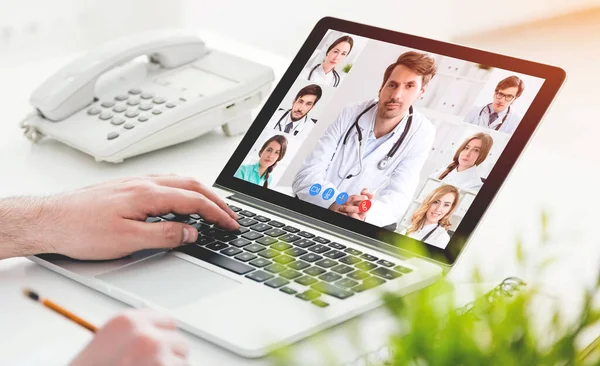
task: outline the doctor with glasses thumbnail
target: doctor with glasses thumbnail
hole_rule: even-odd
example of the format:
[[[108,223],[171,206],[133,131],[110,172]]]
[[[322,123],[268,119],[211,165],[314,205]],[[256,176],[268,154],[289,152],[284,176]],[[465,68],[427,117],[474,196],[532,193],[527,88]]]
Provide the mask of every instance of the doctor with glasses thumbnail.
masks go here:
[[[406,210],[417,187],[423,165],[431,149],[435,136],[435,126],[412,107],[413,102],[425,93],[429,82],[436,72],[435,60],[427,54],[410,51],[403,54],[385,70],[377,98],[350,105],[342,109],[337,118],[328,128],[295,177],[292,186],[295,195],[300,199],[381,227],[394,225]],[[310,190],[311,186],[318,186],[323,194],[316,194]]]
[[[515,100],[521,96],[525,88],[522,80],[518,77],[513,75],[506,78],[499,82],[494,91],[492,103],[482,106],[476,106],[471,109],[467,115],[465,121],[472,124],[502,132],[512,134],[516,129],[522,118],[520,114],[511,107]]]

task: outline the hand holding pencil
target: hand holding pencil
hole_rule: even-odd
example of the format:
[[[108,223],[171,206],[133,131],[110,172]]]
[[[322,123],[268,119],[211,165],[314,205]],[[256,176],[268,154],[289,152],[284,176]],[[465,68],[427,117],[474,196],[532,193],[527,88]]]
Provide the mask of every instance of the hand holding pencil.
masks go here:
[[[95,333],[93,340],[84,348],[70,364],[70,366],[90,365],[99,366],[128,365],[144,366],[157,365],[167,365],[172,366],[187,365],[188,345],[185,339],[177,330],[176,323],[167,316],[148,309],[130,309],[109,320],[106,324],[99,329],[93,325],[48,299],[42,297],[30,290],[24,290],[24,294],[31,299],[60,314],[91,331]]]

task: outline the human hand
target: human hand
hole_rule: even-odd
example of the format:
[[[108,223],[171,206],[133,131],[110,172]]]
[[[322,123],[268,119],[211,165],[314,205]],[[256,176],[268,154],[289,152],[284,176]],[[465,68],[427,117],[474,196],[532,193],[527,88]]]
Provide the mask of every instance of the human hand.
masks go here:
[[[38,235],[37,239],[43,243],[44,252],[59,253],[78,259],[109,259],[121,257],[142,249],[153,248],[170,248],[196,241],[198,234],[197,230],[192,226],[176,222],[145,223],[147,216],[157,216],[169,213],[186,214],[197,213],[208,221],[228,230],[236,230],[240,227],[236,221],[237,215],[214,193],[194,179],[171,175],[153,175],[144,177],[136,177],[93,185],[70,192],[57,195],[43,200],[39,223],[35,225]]]
[[[188,347],[187,341],[177,330],[176,324],[173,320],[166,316],[148,309],[130,309],[111,319],[97,332],[92,340],[76,357],[68,366],[128,366],[187,365]]]
[[[342,205],[337,208],[338,212],[345,214],[353,218],[363,221],[366,219],[367,212],[361,212],[359,207],[360,203],[366,200],[371,200],[374,198],[374,194],[369,192],[367,188],[365,188],[357,195],[353,195],[349,196],[347,201]]]

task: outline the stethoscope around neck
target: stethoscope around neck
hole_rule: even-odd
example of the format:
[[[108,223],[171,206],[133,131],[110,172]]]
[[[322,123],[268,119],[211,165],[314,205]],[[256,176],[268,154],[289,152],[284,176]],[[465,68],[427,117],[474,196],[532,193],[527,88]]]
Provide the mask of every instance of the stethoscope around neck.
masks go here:
[[[500,124],[499,124],[494,128],[497,132],[506,120],[510,112],[510,106],[508,106],[507,112],[503,118]],[[479,116],[480,118],[485,108],[486,109],[487,107],[488,113],[489,114],[493,113],[492,112],[491,105],[493,104],[491,103],[482,108],[479,114]]]
[[[359,114],[344,136],[342,151],[342,162],[347,162],[345,154],[347,141],[353,128],[356,129],[358,136],[358,146],[359,168],[359,172],[356,174],[351,174],[349,170],[346,174],[340,174],[341,165],[337,175],[342,179],[348,179],[360,175],[363,170],[363,166],[362,162],[363,158],[362,145],[363,136],[360,128],[358,122],[362,116],[378,104],[377,103],[373,103]],[[386,169],[390,161],[394,156],[405,139],[411,127],[413,115],[413,107],[410,105],[408,120],[400,137],[395,143],[385,157],[381,159],[377,165],[378,169],[382,170]]]

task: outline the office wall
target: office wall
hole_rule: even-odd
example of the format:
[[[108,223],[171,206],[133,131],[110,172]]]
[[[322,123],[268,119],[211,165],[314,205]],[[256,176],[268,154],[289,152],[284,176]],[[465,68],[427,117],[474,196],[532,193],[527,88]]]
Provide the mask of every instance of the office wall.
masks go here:
[[[274,0],[234,1],[224,1],[216,2],[185,0],[185,23],[218,31],[235,38],[259,46],[288,57],[292,58],[316,22],[324,16],[334,16],[398,31],[445,40],[451,40],[458,36],[490,30],[517,24],[530,20],[539,19],[600,4],[600,0],[507,0],[503,1],[457,0],[430,0],[426,1],[380,0],[366,2],[362,0],[333,1],[305,0],[301,2],[290,2]],[[493,43],[485,47],[493,50]]]

